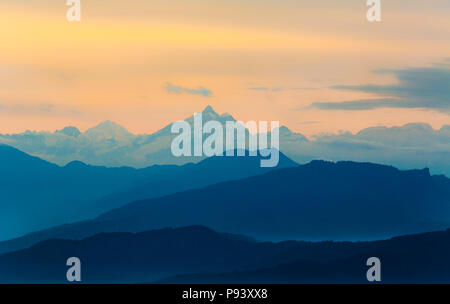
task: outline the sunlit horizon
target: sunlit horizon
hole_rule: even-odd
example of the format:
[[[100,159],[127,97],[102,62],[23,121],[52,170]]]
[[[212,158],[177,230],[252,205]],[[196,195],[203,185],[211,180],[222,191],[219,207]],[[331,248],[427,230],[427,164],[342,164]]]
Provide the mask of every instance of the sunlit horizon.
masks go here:
[[[373,23],[366,21],[366,1],[322,1],[315,3],[304,1],[206,1],[202,0],[144,1],[83,1],[81,22],[70,23],[66,19],[67,6],[63,0],[4,0],[0,5],[0,133],[19,133],[27,130],[52,131],[72,126],[85,130],[107,120],[116,122],[135,134],[152,133],[172,122],[188,117],[210,105],[220,114],[226,112],[243,121],[275,121],[309,137],[322,133],[355,132],[374,126],[400,126],[410,123],[427,123],[437,130],[450,123],[449,102],[436,95],[447,79],[438,78],[450,74],[450,38],[449,1],[437,0],[413,4],[408,1],[383,2],[383,22]],[[380,101],[384,106],[372,105],[371,100]],[[414,87],[425,82],[419,93]],[[363,101],[355,106],[352,101]]]

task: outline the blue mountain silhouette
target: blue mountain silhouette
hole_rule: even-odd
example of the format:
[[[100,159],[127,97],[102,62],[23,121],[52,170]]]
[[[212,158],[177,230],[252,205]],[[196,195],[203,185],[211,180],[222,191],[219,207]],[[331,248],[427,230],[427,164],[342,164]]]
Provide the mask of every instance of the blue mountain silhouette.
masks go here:
[[[219,273],[202,273],[176,276],[160,280],[157,283],[172,284],[176,283],[191,284],[279,284],[292,284],[317,283],[322,284],[339,283],[367,284],[366,272],[369,268],[366,264],[369,257],[378,257],[381,262],[381,275],[382,283],[389,284],[437,284],[450,284],[450,262],[448,258],[450,251],[450,230],[442,231],[396,237],[388,240],[356,243],[344,242],[332,243],[328,242],[312,243],[290,243],[294,249],[296,245],[302,248],[296,261],[284,263],[274,266],[263,267],[257,270],[243,271],[234,271]],[[297,248],[286,254],[295,254]]]
[[[261,157],[216,157],[205,160],[197,164],[154,166],[141,169],[136,169],[127,167],[113,168],[91,166],[75,160],[63,167],[61,167],[22,152],[9,146],[0,144],[0,190],[2,194],[2,202],[0,206],[0,239],[10,238],[57,225],[94,217],[101,213],[139,199],[158,197],[184,190],[191,189],[227,180],[236,179],[268,172],[271,168],[260,168],[259,161]],[[298,165],[280,153],[279,168],[289,167]]]
[[[441,229],[449,226],[448,216],[450,211],[450,180],[441,176],[430,176],[428,170],[401,171],[392,167],[365,163],[316,161],[297,167],[277,170],[264,174],[237,181],[231,181],[155,199],[135,202],[118,209],[110,211],[96,219],[94,224],[109,230],[113,222],[116,231],[139,231],[167,226],[177,227],[195,224],[204,225],[220,231],[245,234],[262,239],[312,239],[316,240],[331,239],[369,239],[384,238],[392,236]]]
[[[413,283],[449,282],[450,274],[450,230],[437,232],[399,237],[384,241],[366,242],[320,242],[316,243],[291,241],[277,243],[252,241],[240,236],[218,233],[202,226],[194,226],[175,229],[166,229],[136,233],[105,233],[81,240],[50,240],[42,242],[28,249],[9,253],[0,256],[0,283],[67,283],[65,273],[67,259],[74,256],[80,258],[82,265],[82,283],[149,283],[153,282],[176,283],[262,283],[296,283],[300,282],[319,283],[364,283],[367,269],[366,260],[374,255],[382,260],[382,280],[387,283],[415,282]]]
[[[103,232],[137,232],[166,227],[179,227],[193,225],[203,225],[219,231],[248,235],[259,239],[274,240],[296,239],[315,240],[360,240],[381,239],[393,236],[444,229],[450,225],[448,219],[450,204],[450,180],[443,176],[430,176],[428,169],[407,171],[401,171],[392,167],[366,163],[314,161],[308,164],[291,168],[281,169],[239,180],[224,182],[198,189],[190,190],[152,199],[137,201],[105,213],[95,219],[61,226],[27,235],[17,239],[0,243],[0,252],[4,252],[28,247],[42,240],[53,238],[81,239]]]

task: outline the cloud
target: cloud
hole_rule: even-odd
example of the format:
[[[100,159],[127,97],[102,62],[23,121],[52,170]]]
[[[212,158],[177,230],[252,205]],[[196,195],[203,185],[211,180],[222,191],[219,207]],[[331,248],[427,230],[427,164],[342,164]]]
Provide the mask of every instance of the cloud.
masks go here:
[[[319,109],[330,110],[367,110],[379,108],[418,108],[433,109],[439,111],[446,112],[450,112],[450,64],[442,64],[438,66],[392,70],[380,70],[375,72],[394,75],[398,79],[398,84],[392,85],[373,85],[351,86],[340,85],[331,88],[338,90],[348,90],[374,94],[379,98],[334,102],[315,102],[311,106]]]
[[[248,89],[251,89],[249,90],[262,91],[267,91],[270,89],[267,87],[253,87]]]
[[[177,86],[170,83],[167,83],[166,88],[167,92],[170,93],[181,94],[186,93],[184,94],[200,95],[206,97],[211,97],[213,92],[208,89],[203,87],[193,88],[186,88],[181,86]]]
[[[405,125],[392,127],[380,126],[366,128],[355,134],[343,131],[337,134],[322,134],[314,136],[309,141],[292,142],[281,139],[280,148],[284,153],[299,163],[305,163],[315,159],[324,159],[336,161],[345,160],[350,160],[364,162],[371,162],[396,166],[402,169],[420,169],[426,167],[430,168],[433,174],[445,174],[450,177],[450,142],[450,125],[444,125],[438,131],[425,123],[410,123]]]
[[[75,109],[67,107],[62,107],[56,106],[52,104],[46,104],[28,105],[17,104],[13,105],[0,105],[0,114],[5,113],[3,114],[22,115],[38,115],[51,116],[55,115],[66,116],[79,116],[83,114],[83,113]]]
[[[282,88],[278,87],[272,87],[274,88],[268,87],[260,86],[262,87],[253,87],[249,88],[249,90],[260,91],[267,91],[278,92],[282,91]]]
[[[384,107],[398,107],[397,104],[400,100],[390,99],[363,99],[361,100],[346,101],[334,102],[316,102],[312,104],[313,107],[324,110],[367,110]],[[406,103],[402,107],[408,107]],[[410,106],[412,108],[416,106]]]
[[[306,125],[319,124],[323,122],[318,121],[300,121],[302,122],[298,122],[297,124],[302,125]]]

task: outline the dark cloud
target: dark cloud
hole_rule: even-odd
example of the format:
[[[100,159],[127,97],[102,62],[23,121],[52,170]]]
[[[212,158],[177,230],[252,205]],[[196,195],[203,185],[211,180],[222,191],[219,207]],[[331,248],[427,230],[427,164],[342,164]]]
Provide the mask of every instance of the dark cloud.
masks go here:
[[[450,110],[450,64],[443,64],[439,66],[420,68],[411,68],[396,70],[380,70],[376,72],[394,75],[397,79],[398,83],[394,85],[388,85],[334,86],[332,89],[357,91],[376,95],[379,98],[336,102],[316,102],[311,105],[316,108],[330,110],[366,110],[378,108],[424,108],[447,112]]]
[[[368,99],[366,100],[340,101],[341,102],[316,102],[312,104],[312,106],[319,109],[328,110],[367,110],[384,107],[398,107],[399,100],[391,99]],[[414,108],[415,106],[408,106],[405,102],[402,107],[407,108]]]

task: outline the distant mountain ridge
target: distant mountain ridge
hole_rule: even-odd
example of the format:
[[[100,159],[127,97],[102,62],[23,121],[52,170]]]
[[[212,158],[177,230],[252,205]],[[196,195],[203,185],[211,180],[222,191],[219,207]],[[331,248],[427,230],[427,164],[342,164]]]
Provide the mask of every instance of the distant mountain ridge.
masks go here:
[[[107,212],[96,220],[98,224],[112,222],[126,231],[136,231],[168,226],[184,226],[194,224],[204,225],[218,230],[244,234],[263,239],[373,239],[440,229],[450,226],[448,218],[450,211],[450,179],[438,176],[431,176],[428,169],[420,170],[400,171],[392,167],[367,163],[314,161],[308,164],[292,168],[283,169],[237,181],[231,181],[151,200],[135,202],[118,209]],[[178,210],[175,215],[169,210]]]
[[[269,240],[301,239],[308,240],[356,240],[381,239],[393,236],[443,229],[450,226],[450,180],[443,176],[431,176],[428,169],[407,171],[401,171],[393,167],[367,163],[314,161],[308,164],[290,168],[274,170],[264,174],[233,181],[223,182],[197,189],[180,192],[152,199],[137,201],[107,212],[92,220],[64,225],[33,233],[20,238],[0,243],[0,253],[25,248],[45,239],[56,238],[80,239],[104,232],[138,232],[166,227],[179,227],[193,225],[203,225],[219,231],[248,235],[255,238]]]
[[[430,125],[421,123],[411,123],[398,127],[385,127],[381,126],[366,128],[355,134],[348,132],[340,132],[336,134],[319,134],[310,140],[300,133],[294,132],[285,126],[280,126],[280,150],[296,162],[305,163],[318,159],[338,161],[351,160],[361,162],[369,162],[392,165],[402,169],[409,169],[427,167],[435,174],[445,174],[450,177],[450,125],[444,126],[438,130],[434,130]],[[190,157],[176,158],[171,155],[170,145],[174,136],[170,131],[171,123],[152,134],[135,135],[129,132],[123,127],[111,121],[106,121],[84,132],[80,132],[76,127],[69,127],[53,132],[34,132],[28,131],[21,134],[0,134],[0,142],[13,146],[25,152],[60,165],[64,165],[74,160],[79,160],[92,165],[115,167],[126,166],[138,168],[143,168],[155,164],[182,164],[202,161],[202,157]],[[202,112],[204,121],[216,120],[222,123],[236,120],[229,113],[217,114],[211,106],[207,106]],[[185,119],[192,124],[192,116]]]
[[[118,207],[135,200],[156,197],[232,179],[237,179],[267,172],[272,168],[260,168],[259,157],[217,157],[206,159],[197,164],[154,166],[141,169],[136,169],[127,167],[115,168],[110,168],[87,165],[78,161],[73,161],[63,167],[59,166],[29,155],[9,146],[0,144],[0,190],[2,194],[2,202],[0,206],[0,239],[12,238],[31,232],[62,224],[95,217],[102,212]],[[298,165],[285,156],[280,154],[279,168]]]
[[[92,165],[114,167],[128,166],[138,168],[143,168],[153,165],[173,164],[178,165],[201,161],[205,157],[184,157],[180,158],[173,156],[170,149],[172,140],[178,135],[171,133],[171,123],[157,132],[147,135],[134,135],[113,121],[105,121],[83,132],[74,127],[69,127],[53,132],[26,132],[21,134],[5,135],[0,135],[0,142],[13,146],[25,152],[39,157],[60,165],[64,165],[74,160],[79,160]],[[224,124],[228,121],[235,121],[231,115],[227,114],[219,115],[208,105],[203,111],[203,122],[215,120]],[[193,116],[185,118],[192,126]]]
[[[382,260],[382,280],[386,283],[448,283],[450,279],[450,230],[399,237],[383,241],[367,242],[320,242],[286,241],[278,243],[253,241],[240,236],[218,233],[203,226],[191,226],[174,229],[165,229],[136,233],[105,233],[81,240],[47,240],[27,249],[0,255],[0,283],[66,283],[65,268],[67,258],[73,256],[80,258],[82,265],[82,283],[246,283],[366,283],[366,260],[374,255]]]

